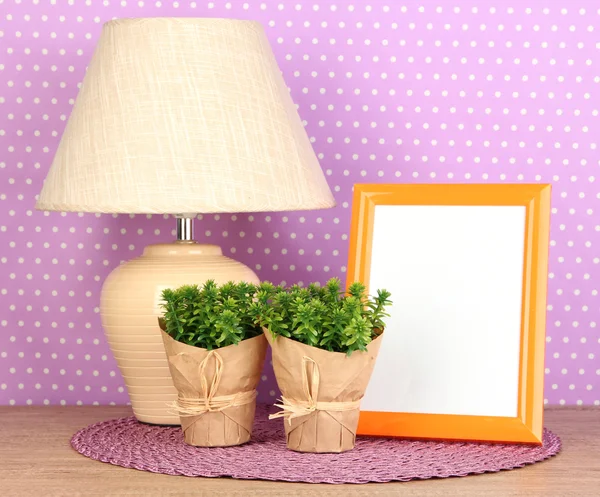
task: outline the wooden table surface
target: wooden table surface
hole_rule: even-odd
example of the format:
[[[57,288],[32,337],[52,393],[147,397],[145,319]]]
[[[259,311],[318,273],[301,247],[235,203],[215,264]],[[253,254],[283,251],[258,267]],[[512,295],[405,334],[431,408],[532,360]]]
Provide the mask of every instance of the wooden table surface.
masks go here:
[[[546,426],[557,433],[563,440],[563,450],[559,455],[544,462],[512,471],[466,477],[399,483],[356,485],[322,485],[180,477],[156,474],[113,466],[89,459],[75,452],[69,445],[70,438],[78,430],[92,423],[113,418],[131,415],[131,409],[125,406],[109,407],[0,407],[0,496],[106,496],[227,496],[370,496],[496,496],[500,497],[519,496],[600,496],[600,409],[588,408],[554,408],[546,411]]]

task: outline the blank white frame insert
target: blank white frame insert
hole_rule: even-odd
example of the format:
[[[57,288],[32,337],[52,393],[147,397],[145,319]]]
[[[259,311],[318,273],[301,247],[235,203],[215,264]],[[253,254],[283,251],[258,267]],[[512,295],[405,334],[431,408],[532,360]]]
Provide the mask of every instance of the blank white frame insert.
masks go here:
[[[445,205],[376,205],[374,213],[369,286],[371,293],[380,287],[390,290],[393,301],[378,359],[360,409],[366,411],[516,417],[518,408],[520,345],[523,295],[523,276],[526,212],[525,206]]]

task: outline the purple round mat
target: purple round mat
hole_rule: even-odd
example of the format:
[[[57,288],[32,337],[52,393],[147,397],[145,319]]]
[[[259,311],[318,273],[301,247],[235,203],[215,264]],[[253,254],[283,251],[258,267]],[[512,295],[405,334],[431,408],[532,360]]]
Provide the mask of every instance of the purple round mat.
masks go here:
[[[560,452],[561,442],[558,436],[548,430],[544,429],[543,446],[504,445],[497,444],[419,441],[365,437],[358,437],[354,450],[340,454],[309,454],[290,451],[286,447],[282,420],[268,421],[269,408],[258,405],[252,441],[242,446],[223,448],[202,448],[185,445],[180,428],[142,424],[133,417],[115,419],[88,426],[75,434],[71,441],[72,447],[80,453],[93,459],[124,467],[164,474],[209,477],[222,477],[316,483],[357,483],[403,481],[484,473],[517,468],[546,459]]]

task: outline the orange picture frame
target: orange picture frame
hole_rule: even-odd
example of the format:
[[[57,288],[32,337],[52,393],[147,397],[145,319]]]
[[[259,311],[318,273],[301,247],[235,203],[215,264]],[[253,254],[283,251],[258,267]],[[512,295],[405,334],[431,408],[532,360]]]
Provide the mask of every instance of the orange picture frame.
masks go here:
[[[361,411],[357,434],[363,435],[452,440],[490,441],[495,442],[541,444],[543,429],[543,398],[546,306],[550,205],[550,184],[356,184],[354,188],[347,282],[360,281],[369,286],[375,206],[383,205],[524,206],[526,210],[521,319],[519,377],[517,411],[516,417]]]

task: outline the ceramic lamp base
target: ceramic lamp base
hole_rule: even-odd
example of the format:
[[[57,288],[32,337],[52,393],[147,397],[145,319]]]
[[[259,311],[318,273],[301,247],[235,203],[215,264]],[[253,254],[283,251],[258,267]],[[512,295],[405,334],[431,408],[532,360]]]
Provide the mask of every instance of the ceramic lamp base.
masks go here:
[[[191,242],[176,242],[169,244],[148,245],[141,256],[119,266],[107,278],[102,288],[100,312],[106,337],[126,384],[135,416],[140,421],[155,424],[180,424],[179,417],[166,405],[176,399],[177,392],[172,382],[161,334],[157,319],[163,312],[159,305],[161,294],[165,288],[175,288],[185,284],[201,284],[212,278],[219,284],[229,281],[245,281],[258,284],[259,279],[251,269],[241,263],[222,255],[221,247]]]

